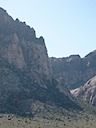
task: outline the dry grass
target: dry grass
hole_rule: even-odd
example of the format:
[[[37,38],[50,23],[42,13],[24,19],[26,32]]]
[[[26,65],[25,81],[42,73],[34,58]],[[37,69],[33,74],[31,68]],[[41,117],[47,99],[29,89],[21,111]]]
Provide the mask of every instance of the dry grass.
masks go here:
[[[53,117],[47,118],[38,117],[30,118],[18,117],[14,115],[2,114],[0,116],[0,128],[46,128],[44,127],[49,128],[95,128],[96,126],[96,117],[95,117],[92,115],[88,115],[84,114],[74,115],[73,117],[67,116],[60,118],[61,117],[51,118]]]

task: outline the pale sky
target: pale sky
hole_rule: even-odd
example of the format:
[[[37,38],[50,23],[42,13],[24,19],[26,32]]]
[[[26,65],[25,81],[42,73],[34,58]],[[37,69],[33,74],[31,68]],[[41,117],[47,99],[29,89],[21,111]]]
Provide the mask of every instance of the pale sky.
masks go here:
[[[68,56],[72,54],[78,54],[82,57],[83,57],[90,52],[94,50],[96,50],[96,0],[15,0],[17,1],[9,0],[0,0],[0,7],[5,8],[3,9],[7,10],[8,14],[12,16],[14,19],[19,18],[20,21],[25,21],[27,25],[34,28],[36,32],[37,37],[43,36],[48,50],[48,54],[51,58],[52,56],[57,57],[64,57]]]

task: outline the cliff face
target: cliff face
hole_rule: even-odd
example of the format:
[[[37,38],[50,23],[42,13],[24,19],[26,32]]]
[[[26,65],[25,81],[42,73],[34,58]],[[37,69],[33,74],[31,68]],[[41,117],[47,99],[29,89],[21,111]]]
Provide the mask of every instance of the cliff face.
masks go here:
[[[94,77],[88,80],[85,84],[85,85],[71,91],[71,92],[74,96],[79,98],[87,102],[88,103],[93,105],[96,106],[96,76],[94,76]]]
[[[73,89],[78,87],[82,85],[89,79],[95,75],[96,75],[96,51],[94,51],[92,52],[83,58],[82,58],[78,55],[72,55],[68,57],[64,58],[50,58],[50,61],[53,72],[54,77],[57,79],[59,79],[62,75],[62,77],[64,80],[66,84],[69,88],[69,89]]]
[[[76,103],[75,102],[69,91],[64,83],[62,78],[58,80],[53,79],[49,62],[47,51],[43,37],[38,38],[36,37],[34,29],[27,26],[25,22],[23,23],[21,22],[17,19],[14,21],[7,13],[4,9],[0,8],[0,112],[10,112],[14,113],[25,114],[26,112],[31,114],[35,112],[33,111],[32,107],[32,104],[36,101],[42,102],[45,104],[51,105],[55,105],[59,107],[63,107],[67,109],[75,109],[82,110],[82,108]]]
[[[26,25],[26,23],[21,23],[17,18],[15,22],[3,9],[0,9],[0,57],[4,58],[4,59],[8,60],[9,63],[14,65],[19,69],[25,71],[29,75],[31,79],[35,81],[39,84],[43,86],[45,86],[45,81],[50,81],[51,77],[51,71],[48,58],[47,51],[43,37],[37,38],[36,38],[34,29]]]
[[[96,75],[96,50],[92,52],[91,52],[82,59],[83,65],[82,64],[83,72],[83,78],[85,82],[87,81],[91,78]]]

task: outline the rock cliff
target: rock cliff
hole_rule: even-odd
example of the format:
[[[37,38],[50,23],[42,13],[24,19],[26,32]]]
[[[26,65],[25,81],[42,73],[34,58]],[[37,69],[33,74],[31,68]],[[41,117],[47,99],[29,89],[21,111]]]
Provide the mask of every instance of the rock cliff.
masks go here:
[[[27,26],[25,22],[24,23],[20,22],[17,18],[15,21],[6,13],[6,11],[1,8],[0,11],[0,57],[4,58],[4,59],[8,60],[9,63],[14,65],[19,69],[23,70],[24,71],[29,75],[31,79],[35,81],[39,84],[43,86],[45,86],[45,81],[47,81],[51,82],[51,71],[48,58],[47,51],[43,37],[37,38],[36,39],[35,31],[34,29]]]
[[[88,80],[85,84],[85,85],[71,91],[71,92],[74,96],[79,98],[82,99],[82,100],[87,102],[88,103],[94,105],[92,106],[96,106],[96,76],[94,76],[94,77]]]
[[[56,79],[59,79],[61,77],[63,78],[65,82],[69,89],[73,89],[78,87],[84,85],[85,82],[89,79],[95,75],[96,75],[96,51],[94,51],[90,53],[83,58],[82,58],[78,55],[72,55],[68,57],[64,58],[53,58],[53,57],[49,59],[50,61],[51,66],[52,68],[53,74]]]

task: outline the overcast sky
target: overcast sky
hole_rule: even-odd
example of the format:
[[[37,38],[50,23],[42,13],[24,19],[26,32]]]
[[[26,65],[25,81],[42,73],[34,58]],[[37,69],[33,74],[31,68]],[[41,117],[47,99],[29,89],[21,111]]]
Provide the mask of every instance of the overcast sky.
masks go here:
[[[78,54],[82,56],[80,57],[83,57],[90,52],[96,49],[96,0],[15,0],[17,1],[9,0],[0,0],[0,6],[6,10],[14,19],[19,18],[19,20],[24,21],[31,27],[35,29],[37,37],[43,36],[47,47],[49,56],[60,57],[64,57],[68,56],[72,54]]]

